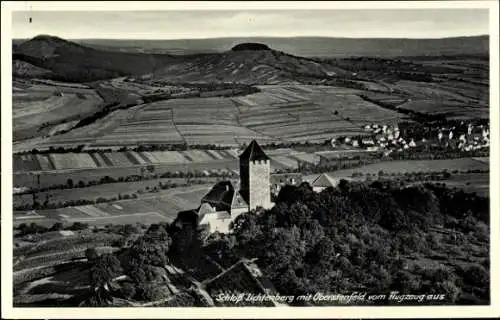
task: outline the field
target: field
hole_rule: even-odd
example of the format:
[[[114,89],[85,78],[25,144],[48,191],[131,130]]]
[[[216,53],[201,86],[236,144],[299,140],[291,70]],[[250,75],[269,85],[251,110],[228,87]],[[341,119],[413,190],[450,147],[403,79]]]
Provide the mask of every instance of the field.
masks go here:
[[[444,181],[439,181],[442,183],[444,182],[450,189],[455,187],[469,193],[475,193],[481,196],[488,197],[490,196],[490,184],[489,173],[475,173],[471,174],[462,174],[452,175],[451,178]]]
[[[102,184],[83,188],[59,189],[42,192],[38,192],[37,196],[39,200],[44,201],[48,196],[50,202],[55,204],[59,202],[63,203],[68,201],[89,200],[95,201],[99,198],[106,198],[104,199],[116,198],[120,195],[128,195],[135,194],[137,195],[150,189],[159,188],[159,183],[166,184],[170,184],[185,185],[187,179],[173,178],[157,179],[129,182],[123,182]],[[32,204],[33,199],[31,194],[22,194],[18,195],[14,195],[13,202],[15,207],[28,204]],[[208,184],[217,182],[217,178],[203,178],[204,183]],[[168,191],[160,190],[154,195],[158,196],[167,192],[168,195]],[[150,196],[153,194],[147,193],[143,196]]]
[[[70,122],[94,113],[98,111],[102,104],[102,100],[94,90],[83,87],[75,87],[54,83],[50,85],[45,84],[19,85],[14,82],[13,101],[13,141],[40,136],[44,133],[50,135],[61,130],[60,125],[65,122]]]
[[[46,136],[37,135],[32,139],[14,143],[14,152],[71,146],[83,144],[88,148],[110,148],[117,149],[122,146],[136,146],[142,144],[174,144],[185,143],[192,145],[214,144],[225,146],[236,147],[255,138],[263,144],[273,142],[297,142],[304,141],[319,142],[343,135],[363,135],[362,127],[368,123],[395,124],[403,120],[408,120],[408,116],[396,110],[417,112],[423,114],[446,114],[448,118],[464,119],[475,117],[488,118],[487,91],[483,86],[449,80],[437,83],[430,83],[401,80],[393,83],[377,82],[361,82],[367,89],[363,90],[332,86],[288,84],[258,86],[260,92],[237,97],[223,97],[172,99],[136,105],[125,110],[116,110],[90,124],[80,128],[74,128],[75,122],[60,123],[48,128]],[[49,85],[43,85],[46,89],[32,93],[23,99],[36,99],[32,102],[20,103],[14,117],[16,127],[21,128],[25,125],[23,118],[38,123],[41,119],[28,116],[41,109],[56,110],[68,104],[77,103],[77,108],[90,106],[92,99],[87,98],[83,107],[74,93],[68,93],[63,97],[50,96]],[[122,86],[135,86],[133,82],[113,81],[109,82],[123,90]],[[62,87],[51,87],[83,91],[90,96],[91,89]],[[23,116],[23,111],[28,108],[26,104],[39,106],[28,113]],[[23,93],[15,93],[15,105]],[[58,112],[53,113],[64,118],[71,115]],[[39,99],[47,99],[45,105],[40,105]],[[392,111],[377,104],[392,106]],[[70,132],[54,135],[61,130]],[[49,117],[50,113],[43,113],[43,117]]]
[[[405,116],[361,99],[358,95],[366,91],[330,86],[314,86],[298,85],[267,85],[259,86],[260,92],[243,96],[227,98],[223,97],[172,99],[137,105],[124,110],[116,110],[90,124],[80,128],[74,128],[69,124],[52,129],[51,135],[57,131],[70,130],[54,136],[40,136],[13,144],[14,152],[27,151],[34,149],[46,149],[50,147],[66,147],[82,144],[89,148],[118,148],[122,146],[135,146],[141,144],[165,144],[186,143],[190,145],[215,144],[235,147],[255,139],[264,144],[268,142],[305,141],[322,141],[341,135],[353,135],[362,134],[361,127],[368,122],[378,122],[391,123],[399,121]],[[71,88],[69,90],[90,90]],[[66,97],[56,97],[70,99],[71,95]]]
[[[40,187],[44,187],[62,184],[66,184],[68,179],[72,179],[76,185],[80,181],[85,183],[89,181],[98,180],[105,176],[116,178],[134,175],[141,175],[144,168],[153,165],[155,173],[196,171],[201,172],[206,171],[210,172],[217,171],[238,170],[238,157],[241,151],[234,149],[227,150],[198,150],[137,152],[133,151],[119,152],[107,152],[47,154],[32,154],[14,155],[13,163],[14,179],[14,187],[34,187],[38,185],[37,176],[39,176]],[[317,163],[319,158],[315,153],[301,152],[290,149],[266,150],[272,160],[271,164],[272,170],[287,168],[297,168],[298,162]]]
[[[25,172],[13,174],[14,186],[21,187],[38,187],[37,177],[39,177],[41,188],[57,185],[65,185],[68,179],[72,179],[76,184],[80,181],[86,183],[90,181],[95,181],[107,176],[117,179],[123,177],[134,175],[141,175],[141,169],[145,168],[138,166],[133,167],[111,167],[100,169],[77,169],[53,171],[49,171],[38,174],[34,172]],[[218,172],[230,170],[235,170],[240,168],[236,159],[225,160],[202,163],[197,163],[193,162],[185,164],[161,164],[155,165],[155,173],[162,174],[167,172],[171,173],[180,172],[201,172],[205,171],[209,172]]]
[[[38,154],[14,155],[13,161],[14,165],[13,172],[19,172],[62,170],[75,169],[121,167],[129,167],[153,164],[179,164],[200,163],[231,160],[236,159],[237,152],[229,152],[225,150],[188,150],[186,151],[165,151],[143,152],[125,151],[127,152],[98,152],[86,153]]]
[[[384,109],[374,104],[365,101],[357,95],[362,91],[352,89],[333,87],[294,85],[296,86],[259,86],[263,92],[246,96],[242,98],[233,99],[238,105],[240,123],[254,130],[283,141],[316,141],[321,142],[341,135],[362,135],[361,127],[368,122],[376,122],[391,123],[400,121],[403,116],[396,112]]]
[[[136,152],[129,151],[121,153],[116,152],[52,154],[20,155],[14,155],[14,168],[13,183],[14,187],[37,188],[51,187],[55,185],[66,185],[70,178],[75,185],[92,181],[97,181],[106,176],[116,179],[133,175],[141,176],[146,167],[153,165],[155,174],[182,172],[195,172],[218,173],[232,171],[238,174],[239,170],[238,158],[240,151],[231,149],[232,150],[200,150],[174,151]],[[275,150],[266,150],[271,159],[271,170],[297,168],[299,162],[315,164],[319,162],[319,158],[314,152],[303,152],[290,149],[279,149]],[[135,192],[139,187],[130,188]],[[145,185],[153,182],[144,181]],[[62,163],[61,159],[69,160]],[[57,193],[62,191],[51,191]],[[70,192],[70,189],[63,192]]]
[[[340,179],[351,177],[353,173],[368,173],[377,175],[381,170],[386,173],[422,172],[436,171],[440,172],[444,170],[452,171],[455,170],[461,171],[474,170],[489,170],[489,163],[471,158],[460,158],[458,159],[430,160],[419,160],[389,161],[371,164],[356,168],[340,170],[328,173],[331,177]],[[318,175],[312,175],[310,176],[304,177],[304,180],[311,181]]]
[[[162,221],[172,222],[176,217],[178,212],[185,210],[196,209],[200,203],[201,198],[209,191],[212,185],[207,184],[163,190],[158,193],[146,195],[138,199],[116,201],[112,203],[104,203],[92,205],[79,206],[48,210],[22,211],[18,211],[14,212],[14,225],[18,225],[22,223],[33,222],[50,226],[57,221],[69,224],[77,221],[87,223],[91,225],[122,224],[134,224],[137,222],[147,224],[156,223]],[[84,192],[86,195],[88,187],[87,188],[73,191],[76,197],[78,192]],[[116,184],[112,184],[106,188],[111,188]]]

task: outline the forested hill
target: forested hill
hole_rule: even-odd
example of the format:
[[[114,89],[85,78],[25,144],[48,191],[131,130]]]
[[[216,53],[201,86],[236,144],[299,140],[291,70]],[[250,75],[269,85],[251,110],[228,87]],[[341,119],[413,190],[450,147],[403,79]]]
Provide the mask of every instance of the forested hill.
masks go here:
[[[371,294],[384,294],[393,291],[416,294],[427,293],[441,293],[447,296],[440,304],[484,304],[489,302],[489,245],[489,200],[439,185],[427,185],[402,187],[396,182],[350,183],[344,180],[338,188],[329,188],[318,194],[305,183],[299,187],[289,186],[284,187],[278,197],[274,208],[259,214],[251,213],[238,217],[234,224],[234,236],[212,235],[205,249],[223,265],[229,265],[240,256],[255,258],[282,295],[298,295],[322,292],[335,294],[359,291]],[[387,300],[378,304],[398,304]]]

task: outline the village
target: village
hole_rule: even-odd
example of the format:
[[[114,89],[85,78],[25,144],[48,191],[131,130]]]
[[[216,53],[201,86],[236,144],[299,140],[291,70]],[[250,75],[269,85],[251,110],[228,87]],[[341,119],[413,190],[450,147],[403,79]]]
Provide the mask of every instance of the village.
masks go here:
[[[489,137],[490,133],[489,124],[485,125],[482,124],[478,125],[462,121],[457,125],[447,125],[435,128],[428,129],[424,132],[415,132],[411,129],[400,129],[399,125],[375,124],[368,124],[363,127],[368,136],[362,137],[346,137],[339,139],[333,138],[331,142],[332,148],[340,151],[344,149],[354,149],[358,151],[374,152],[378,152],[382,153],[386,156],[394,152],[400,152],[413,148],[429,146],[446,148],[464,151],[469,151],[489,148],[490,142]]]

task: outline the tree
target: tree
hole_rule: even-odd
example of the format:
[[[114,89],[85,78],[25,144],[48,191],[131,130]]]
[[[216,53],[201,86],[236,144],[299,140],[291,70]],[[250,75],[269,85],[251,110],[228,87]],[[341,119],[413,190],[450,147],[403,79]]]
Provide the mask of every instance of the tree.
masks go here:
[[[229,267],[238,261],[238,257],[236,256],[234,248],[236,244],[235,237],[226,234],[222,234],[218,232],[210,234],[207,239],[206,244],[203,248],[203,252],[213,259],[218,263],[227,269]]]
[[[129,273],[138,281],[147,276],[143,274],[148,266],[153,266],[164,267],[169,262],[168,255],[171,243],[171,239],[162,226],[156,226],[156,227],[147,231],[146,234],[137,239],[128,250],[124,264]]]
[[[85,252],[85,256],[88,260],[89,261],[94,261],[99,258],[99,255],[96,249],[92,247],[88,248],[87,248]]]
[[[128,282],[125,282],[121,287],[121,292],[124,298],[127,299],[133,299],[136,294],[136,290],[134,285]]]
[[[83,230],[88,228],[88,224],[83,223],[79,222],[74,222],[69,228],[70,230],[75,231]]]
[[[137,290],[137,294],[140,299],[140,300],[149,301],[153,301],[162,299],[167,297],[171,294],[168,288],[164,286],[159,286],[156,284],[145,283],[141,283],[140,285],[139,283]]]
[[[113,280],[113,279],[122,274],[123,270],[118,259],[112,254],[103,254],[97,259],[91,268],[90,272],[91,282],[92,287],[98,287],[107,284]]]
[[[57,222],[49,229],[52,231],[58,231],[63,230],[63,223],[59,222]]]
[[[72,179],[68,178],[66,184],[68,188],[72,188],[74,187],[74,183]]]

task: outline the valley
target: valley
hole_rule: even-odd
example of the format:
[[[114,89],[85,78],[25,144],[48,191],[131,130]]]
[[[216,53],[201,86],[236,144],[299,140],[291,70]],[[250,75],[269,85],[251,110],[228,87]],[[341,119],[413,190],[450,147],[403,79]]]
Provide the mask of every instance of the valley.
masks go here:
[[[119,283],[120,298],[112,297],[113,304],[138,305],[145,303],[181,305],[197,295],[188,290],[192,279],[208,282],[231,270],[238,252],[259,257],[280,289],[287,287],[285,276],[296,285],[305,278],[319,291],[324,284],[310,280],[329,276],[335,288],[358,290],[353,284],[372,283],[348,272],[354,263],[369,271],[368,261],[379,264],[375,277],[382,279],[389,270],[411,270],[396,276],[429,280],[432,276],[420,270],[426,262],[432,272],[486,272],[488,238],[485,212],[489,198],[489,112],[489,59],[485,37],[417,41],[386,39],[377,44],[366,39],[252,39],[260,43],[243,43],[243,39],[181,41],[69,40],[45,35],[14,43],[12,96],[13,142],[14,302],[20,306],[65,304],[71,306],[87,303],[90,285],[86,279],[97,269],[91,248],[102,258],[132,260],[128,250],[137,250],[140,257],[169,245],[173,259],[166,264],[161,251],[158,265],[144,267],[148,273],[118,271],[110,283]],[[268,159],[272,201],[280,204],[261,215],[242,214],[250,229],[235,226],[238,239],[216,232],[209,237],[197,229],[187,235],[180,217],[195,214],[213,186],[228,181],[239,188],[242,180],[240,161],[243,151],[257,141]],[[153,293],[142,287],[127,296],[124,288],[132,282],[128,277],[150,278],[150,286],[161,282],[166,294]],[[473,301],[484,305],[486,294],[470,282],[475,294],[457,293],[448,303]],[[304,251],[303,257],[287,258],[280,248],[315,241],[309,249],[294,247],[293,255]],[[309,261],[330,261],[337,269],[323,272],[323,266]],[[284,276],[280,270],[304,260],[303,264]],[[284,261],[282,266],[261,252],[268,250]],[[457,237],[468,243],[464,250],[453,249]],[[159,269],[168,273],[169,285],[157,279]],[[202,247],[187,246],[189,237],[206,244]],[[351,282],[342,282],[335,270],[344,270]],[[272,244],[264,250],[251,249],[263,241]],[[324,174],[331,185],[320,186],[317,179]],[[279,226],[279,233],[266,232],[272,222]],[[457,288],[449,279],[447,294]],[[455,250],[453,260],[448,261],[447,251]],[[143,237],[155,244],[135,242]],[[338,225],[330,221],[327,213],[334,216]],[[391,242],[387,248],[382,245],[384,238]],[[189,258],[175,251],[193,253]],[[383,290],[390,284],[380,280]]]

